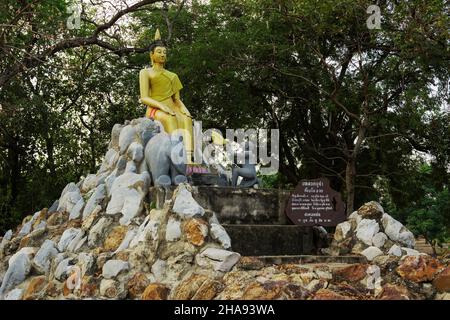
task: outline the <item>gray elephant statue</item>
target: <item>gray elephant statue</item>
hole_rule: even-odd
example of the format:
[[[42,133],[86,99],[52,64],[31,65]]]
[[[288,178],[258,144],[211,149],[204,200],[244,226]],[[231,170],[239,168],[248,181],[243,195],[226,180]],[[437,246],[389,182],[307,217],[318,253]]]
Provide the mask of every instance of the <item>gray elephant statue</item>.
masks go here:
[[[242,177],[242,181],[240,182],[239,187],[248,188],[254,187],[258,187],[261,183],[260,179],[257,178],[256,171],[256,165],[250,162],[250,157],[252,150],[251,145],[250,147],[250,142],[246,142],[244,147],[244,151],[245,159],[244,164],[235,164],[232,169],[232,186],[237,188],[237,182],[239,177]]]
[[[148,142],[145,148],[145,158],[155,186],[161,186],[166,187],[172,185],[178,185],[187,181],[186,174],[186,170],[185,151],[181,136],[174,135],[170,135],[165,132],[160,132],[151,138]]]

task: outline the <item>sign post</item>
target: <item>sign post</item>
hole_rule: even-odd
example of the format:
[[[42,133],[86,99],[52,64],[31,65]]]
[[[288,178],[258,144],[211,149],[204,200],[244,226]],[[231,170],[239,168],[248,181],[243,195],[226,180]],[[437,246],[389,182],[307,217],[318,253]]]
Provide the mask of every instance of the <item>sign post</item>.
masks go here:
[[[304,226],[334,226],[346,220],[345,207],[339,192],[331,189],[329,180],[326,178],[321,178],[310,180],[301,180],[294,191],[289,198],[288,203],[285,210],[286,214],[294,224]]]

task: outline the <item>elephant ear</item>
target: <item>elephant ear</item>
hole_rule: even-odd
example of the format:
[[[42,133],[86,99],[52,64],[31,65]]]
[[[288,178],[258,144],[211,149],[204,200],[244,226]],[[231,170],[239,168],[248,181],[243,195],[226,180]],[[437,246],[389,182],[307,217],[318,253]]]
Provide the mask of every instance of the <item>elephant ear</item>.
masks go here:
[[[183,142],[183,137],[181,133],[175,133],[175,132],[170,135],[171,144],[174,146],[178,144]]]

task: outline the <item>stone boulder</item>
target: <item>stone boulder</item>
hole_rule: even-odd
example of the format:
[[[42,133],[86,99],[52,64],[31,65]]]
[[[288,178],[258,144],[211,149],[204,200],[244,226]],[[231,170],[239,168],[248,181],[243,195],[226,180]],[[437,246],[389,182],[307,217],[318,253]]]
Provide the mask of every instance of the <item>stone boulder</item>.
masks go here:
[[[346,221],[337,225],[331,246],[330,251],[332,255],[345,255],[351,253],[364,255],[370,262],[378,256],[387,255],[391,255],[400,257],[420,254],[413,249],[415,242],[414,235],[399,222],[386,213],[379,203],[373,201],[363,205],[356,211],[351,214]]]

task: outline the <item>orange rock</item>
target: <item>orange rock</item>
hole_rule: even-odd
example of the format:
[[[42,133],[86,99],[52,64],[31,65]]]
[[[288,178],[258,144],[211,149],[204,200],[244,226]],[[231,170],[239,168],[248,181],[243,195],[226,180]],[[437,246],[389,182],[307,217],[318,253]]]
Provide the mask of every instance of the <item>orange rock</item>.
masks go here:
[[[364,219],[381,219],[383,214],[383,209],[380,204],[374,201],[373,201],[366,203],[357,210],[358,214]]]
[[[161,284],[157,283],[152,283],[145,289],[142,295],[142,300],[167,300],[168,294],[169,296],[170,289]]]
[[[84,276],[82,280],[80,296],[84,298],[85,297],[93,297],[97,295],[98,289],[99,289],[98,284],[95,278],[90,276]]]
[[[335,278],[338,281],[356,282],[361,280],[365,278],[367,274],[366,271],[368,267],[368,265],[362,264],[354,264],[337,270],[334,272]]]
[[[54,212],[54,213],[50,215],[50,216],[47,220],[47,225],[49,226],[53,226],[60,225],[67,221],[69,217],[69,213],[63,212]]]
[[[224,288],[224,284],[222,282],[215,280],[211,279],[207,279],[200,287],[197,291],[192,298],[192,300],[211,300],[215,298]]]
[[[309,271],[309,269],[302,267],[301,266],[297,264],[288,263],[286,264],[282,264],[274,266],[275,269],[281,271],[279,272],[284,273],[288,275],[293,274],[299,274],[304,273]]]
[[[115,226],[111,231],[106,238],[104,243],[104,247],[105,251],[115,251],[120,245],[125,237],[126,234],[128,230],[128,226]]]
[[[28,234],[27,236],[24,237],[20,240],[19,249],[26,247],[27,247],[30,242],[31,238]]]
[[[241,299],[246,300],[275,300],[281,296],[282,289],[286,284],[286,282],[269,282],[262,284],[257,282],[253,282],[246,288],[241,298]]]
[[[54,281],[50,281],[47,286],[45,290],[45,295],[52,297],[56,297],[61,294],[62,291],[61,290],[62,284],[58,282]]]
[[[313,300],[351,300],[351,298],[340,294],[328,289],[321,289],[317,291],[312,299]]]
[[[138,272],[128,281],[127,285],[129,297],[133,299],[138,298],[142,296],[142,294],[148,286],[150,282],[145,274],[140,272]]]
[[[201,246],[204,244],[206,236],[208,235],[208,226],[207,222],[201,219],[195,218],[191,219],[190,219],[185,223],[184,227],[184,231],[189,242],[196,246]]]
[[[184,280],[179,284],[175,290],[173,297],[174,300],[190,300],[195,295],[202,285],[208,278],[207,276],[197,274],[193,274],[188,278]]]
[[[123,250],[125,251],[121,251],[116,254],[115,257],[118,260],[127,261],[129,260],[130,252],[131,251],[127,251]]]
[[[33,226],[33,230],[37,225],[41,224],[39,223],[46,219],[47,214],[48,210],[49,209],[45,208],[41,210],[39,215],[37,219],[34,221]]]
[[[420,255],[418,256],[407,256],[400,262],[400,266],[396,270],[399,275],[403,278],[415,282],[420,282],[431,281],[438,272],[444,269],[444,267],[438,260],[427,255]]]
[[[263,268],[265,266],[263,261],[262,261],[256,257],[246,256],[242,256],[237,265],[238,268],[244,270],[259,270]]]
[[[410,300],[411,298],[409,291],[405,287],[398,285],[387,284],[383,286],[382,291],[378,297],[377,299],[384,300]]]
[[[34,277],[30,282],[25,293],[23,297],[23,300],[33,300],[38,299],[39,293],[46,287],[47,281],[45,276],[37,276],[39,277]]]
[[[450,292],[450,266],[449,266],[437,275],[433,282],[434,287],[440,292]]]
[[[77,229],[81,227],[82,223],[81,217],[80,219],[75,219],[68,221],[67,226],[67,228],[77,228]]]
[[[63,295],[66,296],[73,292],[74,289],[79,285],[81,285],[80,282],[81,281],[80,276],[78,272],[72,272],[71,274],[64,283],[63,291]]]

